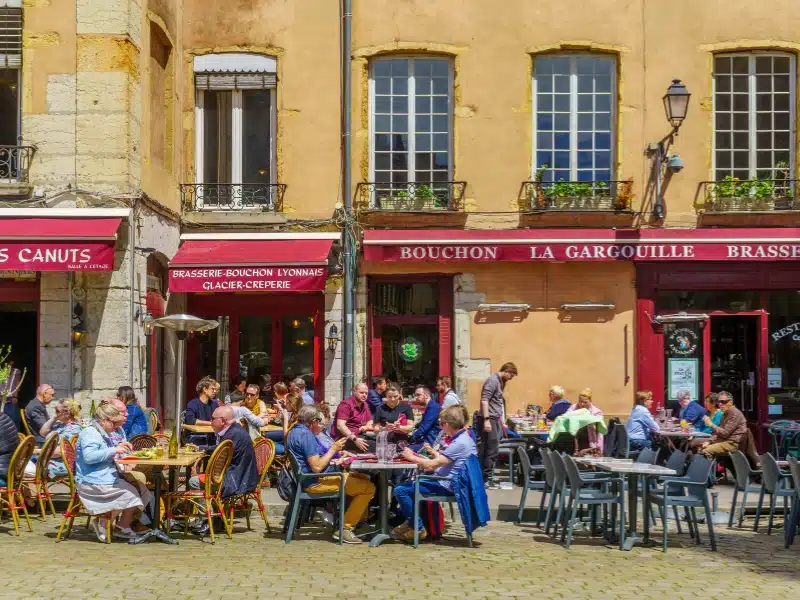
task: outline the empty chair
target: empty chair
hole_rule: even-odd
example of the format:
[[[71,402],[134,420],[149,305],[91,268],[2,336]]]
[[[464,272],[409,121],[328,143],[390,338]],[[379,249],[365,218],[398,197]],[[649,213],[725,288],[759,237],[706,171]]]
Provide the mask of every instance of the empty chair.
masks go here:
[[[792,498],[792,505],[788,527],[785,528],[785,547],[788,548],[792,545],[798,525],[800,522],[800,464],[791,454],[788,458],[790,471],[794,487],[794,494]]]
[[[783,504],[784,522],[787,520],[788,500],[793,497],[794,491],[791,487],[791,475],[781,471],[774,457],[769,453],[764,453],[760,458],[762,469],[762,483],[753,531],[757,531],[763,506],[764,496],[769,493],[770,499],[768,528],[767,535],[771,534],[773,523],[776,501],[778,497],[783,497],[784,501]]]
[[[523,513],[527,496],[529,490],[537,490],[542,492],[539,510],[537,516],[537,526],[540,524],[544,507],[545,498],[548,491],[552,488],[548,487],[547,466],[543,465],[532,466],[528,455],[524,446],[518,446],[517,451],[523,477],[522,491],[517,518],[517,523],[522,522]],[[545,479],[541,480],[534,479],[534,475],[545,470]]]
[[[745,515],[748,492],[760,493],[762,489],[762,484],[756,484],[752,483],[754,476],[763,474],[761,470],[752,470],[749,462],[743,453],[737,450],[729,455],[733,464],[735,488],[730,513],[728,527],[733,527],[734,518],[737,506],[737,501],[739,492],[743,492],[737,522],[737,526],[741,528]]]
[[[655,464],[658,455],[656,451],[649,448],[643,448],[639,453],[639,454],[636,458],[635,462],[645,464]]]
[[[498,451],[498,458],[506,458],[509,470],[509,480],[513,485],[514,479],[514,456],[516,453],[518,447],[522,447],[524,451],[527,445],[524,439],[504,439],[500,441]],[[492,474],[492,481],[495,480],[493,467]]]
[[[615,429],[616,441],[616,447],[613,456],[621,458],[629,458],[633,455],[638,455],[638,451],[631,451],[626,425],[621,423],[616,425]]]
[[[686,462],[687,454],[679,450],[674,450],[668,459],[665,466],[677,473],[672,477],[683,477],[686,470]],[[649,480],[651,484],[650,488],[651,492],[663,492],[663,484],[660,483],[662,478],[653,478]],[[673,514],[678,528],[678,532],[682,533],[680,521],[677,510],[677,507],[673,506]],[[655,525],[655,515],[651,512],[653,523]],[[659,506],[659,513],[662,507]],[[646,501],[643,497],[643,503]]]

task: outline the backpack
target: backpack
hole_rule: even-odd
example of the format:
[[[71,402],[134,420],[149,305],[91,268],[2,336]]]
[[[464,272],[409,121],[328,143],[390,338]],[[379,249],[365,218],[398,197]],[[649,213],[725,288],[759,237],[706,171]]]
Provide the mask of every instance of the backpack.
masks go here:
[[[293,502],[297,489],[297,484],[291,472],[284,466],[280,471],[277,482],[277,490],[281,499],[286,502]]]
[[[429,501],[423,501],[421,508],[421,516],[425,530],[427,531],[429,539],[433,541],[440,540],[444,531],[444,515],[443,510],[439,502]]]

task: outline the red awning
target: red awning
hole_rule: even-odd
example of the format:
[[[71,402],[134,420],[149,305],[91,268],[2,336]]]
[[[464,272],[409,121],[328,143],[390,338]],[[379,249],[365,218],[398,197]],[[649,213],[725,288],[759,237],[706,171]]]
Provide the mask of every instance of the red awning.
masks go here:
[[[328,239],[242,240],[226,239],[209,240],[190,240],[184,242],[169,265],[169,289],[173,292],[234,292],[257,291],[289,292],[294,291],[322,291],[325,287],[328,257],[333,241]]]
[[[364,256],[366,261],[381,262],[479,262],[502,261],[522,262],[535,261],[667,261],[800,260],[800,228],[743,228],[707,229],[547,229],[525,230],[367,230],[364,235]]]
[[[117,230],[122,221],[122,217],[25,217],[3,216],[0,220],[0,270],[65,271],[101,271],[114,270],[114,246]]]

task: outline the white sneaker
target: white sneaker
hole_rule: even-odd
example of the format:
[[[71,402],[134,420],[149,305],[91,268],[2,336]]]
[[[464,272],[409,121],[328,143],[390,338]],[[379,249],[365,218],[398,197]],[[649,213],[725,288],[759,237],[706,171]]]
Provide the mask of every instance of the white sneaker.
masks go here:
[[[94,519],[91,523],[95,533],[98,540],[105,544],[106,540],[106,519]]]

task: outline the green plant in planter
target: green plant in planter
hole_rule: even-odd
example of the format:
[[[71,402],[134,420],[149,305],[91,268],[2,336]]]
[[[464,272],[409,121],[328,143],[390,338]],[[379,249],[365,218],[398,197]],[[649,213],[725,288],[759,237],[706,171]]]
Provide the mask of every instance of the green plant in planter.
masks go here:
[[[415,188],[416,190],[415,197],[420,198],[432,198],[436,197],[435,193],[431,186],[427,185],[420,185]]]

